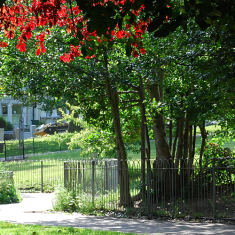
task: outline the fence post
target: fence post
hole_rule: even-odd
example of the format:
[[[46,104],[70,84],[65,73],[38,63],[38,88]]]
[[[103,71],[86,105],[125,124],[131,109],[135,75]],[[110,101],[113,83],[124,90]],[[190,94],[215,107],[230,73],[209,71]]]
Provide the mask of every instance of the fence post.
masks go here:
[[[213,217],[215,220],[216,214],[216,209],[215,211],[216,201],[216,192],[215,177],[215,159],[213,156],[212,162],[213,166],[212,164],[212,176],[213,192]]]
[[[78,165],[78,185],[81,185],[81,177],[82,179],[81,174],[81,165],[79,160]]]
[[[105,192],[107,190],[108,192],[109,188],[109,176],[108,172],[109,168],[108,170],[108,163],[106,159],[105,162]]]
[[[35,155],[35,148],[34,137],[33,139],[33,151]]]
[[[93,159],[92,164],[92,201],[94,205],[95,190],[95,186],[94,188],[95,182],[94,184],[95,176],[95,162]]]
[[[24,144],[24,138],[23,141],[23,159],[25,159]]]
[[[83,161],[83,165],[82,163],[83,167],[82,171],[83,177],[83,192],[86,192],[86,183],[85,170],[85,164]]]
[[[5,161],[7,161],[7,152],[6,141],[4,141],[5,145]]]
[[[41,160],[41,192],[43,193],[44,192],[43,185],[43,160]]]
[[[64,187],[67,188],[68,188],[68,162],[66,161],[64,161]]]

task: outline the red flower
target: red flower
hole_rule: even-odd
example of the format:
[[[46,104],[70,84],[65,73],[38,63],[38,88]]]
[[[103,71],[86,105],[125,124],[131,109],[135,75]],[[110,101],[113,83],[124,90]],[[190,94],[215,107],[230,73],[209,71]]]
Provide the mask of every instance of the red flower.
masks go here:
[[[8,33],[8,39],[13,39],[14,37],[14,33],[11,29]]]
[[[133,57],[138,57],[139,55],[137,51],[135,49],[133,52]]]
[[[145,54],[145,49],[144,48],[140,48],[140,52],[141,54]]]
[[[7,47],[8,45],[6,42],[0,41],[0,47]]]
[[[40,49],[39,46],[36,52],[36,56],[39,56],[40,52]]]

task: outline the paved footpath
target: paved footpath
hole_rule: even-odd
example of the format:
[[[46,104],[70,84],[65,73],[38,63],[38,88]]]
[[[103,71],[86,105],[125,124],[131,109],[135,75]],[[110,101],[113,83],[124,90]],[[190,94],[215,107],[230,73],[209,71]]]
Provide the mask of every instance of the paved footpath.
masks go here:
[[[58,213],[49,213],[41,212],[51,209],[52,207],[51,201],[53,197],[53,194],[34,193],[22,194],[24,200],[20,203],[3,205],[0,205],[0,221],[7,221],[15,223],[48,225],[59,226],[70,226],[78,228],[88,228],[96,230],[128,232],[143,234],[216,234],[223,234],[228,235],[235,234],[235,225],[218,224],[208,223],[198,223],[180,222],[178,221],[174,222],[151,220],[124,219],[108,217],[87,216],[77,213],[72,214]]]

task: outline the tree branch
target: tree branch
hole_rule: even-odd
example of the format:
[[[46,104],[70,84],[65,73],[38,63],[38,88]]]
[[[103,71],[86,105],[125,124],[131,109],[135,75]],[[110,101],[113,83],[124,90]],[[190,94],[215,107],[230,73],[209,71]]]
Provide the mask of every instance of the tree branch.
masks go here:
[[[127,106],[123,107],[120,107],[120,109],[126,109],[131,108],[137,106],[139,106],[139,104],[136,104]]]
[[[124,103],[135,102],[140,102],[140,100],[138,99],[134,99],[136,100],[130,100],[124,101],[120,101],[120,103]]]
[[[123,92],[118,92],[118,94],[127,94],[131,93],[138,94],[138,92],[136,91],[121,91]]]

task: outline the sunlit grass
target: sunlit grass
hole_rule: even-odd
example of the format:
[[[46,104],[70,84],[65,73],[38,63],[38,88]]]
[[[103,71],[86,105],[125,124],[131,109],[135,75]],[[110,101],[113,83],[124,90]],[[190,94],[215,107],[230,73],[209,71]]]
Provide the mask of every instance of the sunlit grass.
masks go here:
[[[27,157],[27,160],[44,160],[48,159],[61,160],[59,159],[66,160],[79,160],[83,158],[80,155],[80,150],[74,150],[72,151],[56,152],[52,153],[48,153],[33,155]]]
[[[1,166],[7,171],[13,171],[14,185],[22,192],[26,191],[26,192],[30,191],[37,192],[37,191],[52,192],[57,185],[64,183],[64,161],[48,160],[42,161],[27,161],[13,162],[1,163]],[[43,184],[43,189],[42,187]]]
[[[44,137],[29,138],[24,140],[24,154],[33,154],[51,152],[55,152],[59,151],[68,150],[68,143],[69,143],[72,136],[72,133],[62,133],[62,134],[43,136]],[[4,142],[7,144],[4,146],[4,150],[3,153],[0,153],[0,158],[4,158],[5,156],[5,149],[6,151],[6,155],[7,157],[14,156],[18,156],[23,154],[23,149],[22,145],[19,144],[19,140],[12,140]]]
[[[87,229],[75,228],[71,227],[51,226],[31,225],[15,224],[7,222],[0,222],[0,234],[3,235],[15,235],[36,234],[38,235],[65,234],[69,235],[76,234],[90,235],[95,234],[104,235],[108,234],[109,235],[111,234],[116,235],[122,235],[127,234],[131,235],[134,233],[126,233],[116,232],[106,231],[102,231]]]

